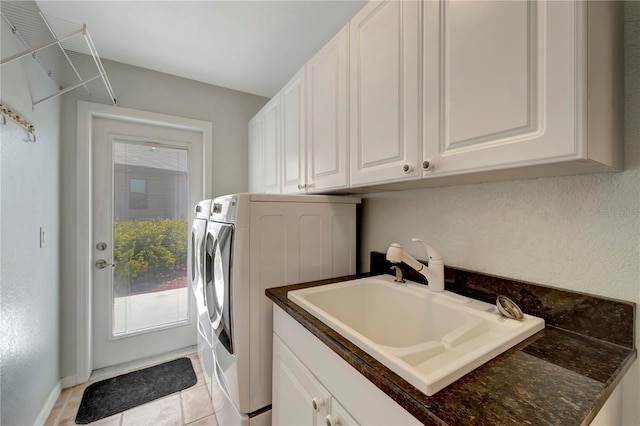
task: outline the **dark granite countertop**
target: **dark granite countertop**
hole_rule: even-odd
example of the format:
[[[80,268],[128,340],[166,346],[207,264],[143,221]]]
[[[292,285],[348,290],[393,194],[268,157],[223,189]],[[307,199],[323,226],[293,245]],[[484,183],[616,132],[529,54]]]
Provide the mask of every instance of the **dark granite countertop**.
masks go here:
[[[268,289],[265,294],[275,303],[379,388],[424,424],[473,425],[574,425],[589,424],[617,386],[637,355],[636,348],[608,342],[551,325],[548,318],[546,328],[471,372],[431,397],[423,393],[309,313],[287,298],[287,291],[359,278],[367,275],[352,276]],[[632,303],[631,308],[631,323],[636,310]]]

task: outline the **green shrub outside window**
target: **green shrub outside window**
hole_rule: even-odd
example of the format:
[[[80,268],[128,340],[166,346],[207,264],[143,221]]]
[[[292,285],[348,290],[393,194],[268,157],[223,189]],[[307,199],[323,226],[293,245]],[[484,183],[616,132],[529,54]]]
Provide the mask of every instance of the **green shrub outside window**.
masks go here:
[[[114,255],[116,267],[114,273],[116,292],[122,295],[133,287],[175,278],[176,273],[186,273],[188,249],[188,231],[187,222],[173,219],[156,219],[154,220],[136,220],[116,221],[114,227]]]

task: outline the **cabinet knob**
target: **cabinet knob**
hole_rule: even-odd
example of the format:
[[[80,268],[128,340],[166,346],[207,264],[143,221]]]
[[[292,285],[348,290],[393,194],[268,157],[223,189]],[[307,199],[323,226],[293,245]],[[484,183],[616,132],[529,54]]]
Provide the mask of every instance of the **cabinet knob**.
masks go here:
[[[297,187],[300,191],[301,190],[304,188],[304,185],[302,184],[298,184]]]
[[[430,171],[434,169],[433,163],[428,160],[426,160],[422,162],[422,169],[425,171]]]
[[[314,410],[315,411],[319,411],[321,407],[323,407],[325,403],[323,399],[318,398],[314,397],[312,400],[312,406]]]
[[[403,165],[402,169],[405,174],[409,174],[413,172],[413,167],[411,164],[407,163]]]
[[[338,426],[340,423],[339,419],[337,416],[331,415],[327,415],[326,420],[326,426]]]

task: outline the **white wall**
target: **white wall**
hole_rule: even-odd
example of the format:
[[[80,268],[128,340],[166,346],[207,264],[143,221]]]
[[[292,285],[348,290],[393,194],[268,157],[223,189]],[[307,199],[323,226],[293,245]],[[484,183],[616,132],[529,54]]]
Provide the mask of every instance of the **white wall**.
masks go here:
[[[60,175],[59,161],[60,137],[60,110],[59,99],[42,104],[32,111],[31,93],[38,93],[42,89],[55,90],[50,78],[29,57],[2,66],[0,80],[0,98],[32,121],[36,127],[37,143],[24,142],[26,132],[11,121],[0,127],[0,357],[0,407],[0,425],[33,425],[51,395],[56,396],[56,387],[60,378],[59,337],[59,303],[60,281],[59,277]],[[2,22],[2,56],[5,57],[24,49]],[[39,242],[40,226],[45,230],[45,244],[41,249]],[[34,3],[23,3],[23,7],[33,7]]]
[[[447,265],[640,303],[640,2],[625,2],[625,171],[621,173],[552,178],[426,189],[371,195],[364,200],[362,212],[361,261],[362,271],[369,270],[368,256],[371,250],[384,251],[392,241],[400,243],[413,255],[424,258],[425,254],[420,246],[409,239],[414,236],[422,238],[441,252]],[[624,425],[640,425],[639,403],[640,399],[638,361],[624,381]]]
[[[208,121],[213,123],[213,196],[247,191],[248,134],[247,125],[250,118],[265,104],[268,99],[253,95],[197,82],[174,76],[110,61],[103,61],[118,102],[117,106]],[[62,362],[62,377],[75,376],[77,359],[76,318],[76,241],[76,118],[77,100],[96,101],[89,97],[71,93],[64,96],[62,107],[62,247],[62,324],[61,328]]]

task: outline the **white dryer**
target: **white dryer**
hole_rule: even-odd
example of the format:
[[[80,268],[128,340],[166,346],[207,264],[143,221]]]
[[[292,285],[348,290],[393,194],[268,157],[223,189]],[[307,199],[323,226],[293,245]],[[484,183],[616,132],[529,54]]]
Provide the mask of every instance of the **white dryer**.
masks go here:
[[[260,194],[237,194],[216,198],[212,203],[205,245],[205,274],[204,293],[213,332],[214,374],[220,389],[226,397],[223,407],[214,407],[219,423],[223,425],[265,425],[271,423],[272,317],[272,304],[265,294],[265,289],[289,284],[354,274],[356,266],[356,206],[361,200],[356,197]]]

